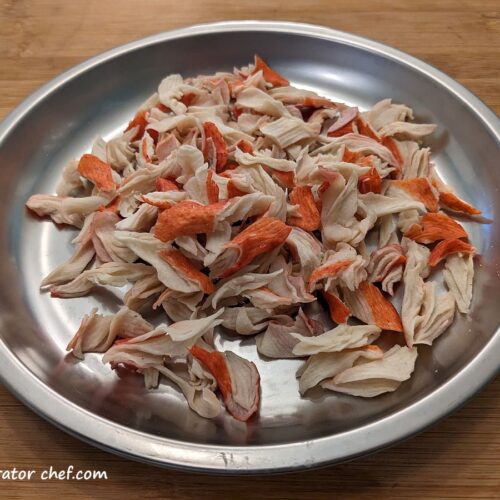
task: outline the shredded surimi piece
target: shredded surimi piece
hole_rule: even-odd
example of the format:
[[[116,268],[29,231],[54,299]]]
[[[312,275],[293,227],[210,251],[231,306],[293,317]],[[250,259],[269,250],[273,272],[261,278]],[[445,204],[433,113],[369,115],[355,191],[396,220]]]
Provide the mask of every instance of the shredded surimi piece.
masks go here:
[[[365,111],[295,87],[257,55],[250,65],[232,71],[186,78],[176,73],[161,80],[157,90],[136,112],[121,135],[107,141],[98,136],[89,152],[65,166],[55,194],[33,194],[25,204],[33,214],[81,229],[72,242],[75,248],[40,284],[55,300],[85,296],[105,287],[108,298],[115,297],[117,310],[100,315],[96,307],[84,317],[67,350],[82,361],[86,353],[103,353],[103,361],[113,369],[127,369],[142,375],[147,389],[154,389],[166,378],[182,392],[190,409],[205,418],[215,418],[223,407],[236,419],[246,423],[259,410],[260,376],[256,365],[230,351],[230,341],[223,340],[225,351],[215,349],[219,326],[239,336],[254,336],[258,355],[268,359],[301,358],[305,361],[297,373],[301,395],[314,388],[362,397],[373,397],[396,390],[414,372],[418,344],[432,345],[451,325],[457,311],[468,315],[472,301],[475,249],[457,215],[473,222],[487,222],[481,211],[460,198],[437,176],[428,147],[421,146],[424,137],[434,132],[436,125],[415,123],[410,107],[384,99]],[[441,273],[446,290],[442,293],[436,279]]]

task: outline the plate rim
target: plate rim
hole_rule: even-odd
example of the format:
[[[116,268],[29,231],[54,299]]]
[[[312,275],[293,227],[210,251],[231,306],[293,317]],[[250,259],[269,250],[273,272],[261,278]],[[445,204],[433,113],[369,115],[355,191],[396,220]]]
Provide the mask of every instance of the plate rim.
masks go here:
[[[57,427],[82,440],[106,451],[155,465],[200,472],[246,474],[288,472],[322,466],[352,459],[392,445],[417,433],[440,420],[470,399],[496,375],[500,368],[495,353],[500,353],[500,327],[492,336],[475,357],[456,374],[430,394],[406,407],[375,422],[337,434],[305,441],[257,446],[227,446],[185,442],[148,434],[108,420],[78,406],[44,384],[14,355],[0,336],[0,379],[6,388],[27,406]],[[494,138],[500,143],[500,123],[495,113],[470,91],[440,70],[406,53],[370,39],[319,25],[282,21],[243,20],[199,24],[155,34],[105,51],[69,69],[42,86],[19,104],[0,124],[0,149],[4,140],[24,116],[50,93],[87,70],[123,54],[161,42],[211,33],[255,31],[274,32],[320,38],[352,46],[375,53],[412,68],[446,89],[473,111]],[[428,412],[430,402],[434,411]],[[27,395],[26,387],[32,388]]]

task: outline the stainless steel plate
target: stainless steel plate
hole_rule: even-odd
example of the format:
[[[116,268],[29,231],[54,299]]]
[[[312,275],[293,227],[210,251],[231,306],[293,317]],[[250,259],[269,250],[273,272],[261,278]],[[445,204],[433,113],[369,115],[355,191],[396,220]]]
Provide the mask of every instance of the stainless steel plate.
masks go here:
[[[249,21],[197,26],[154,36],[114,49],[75,67],[41,88],[10,114],[0,127],[0,240],[0,320],[1,324],[0,371],[5,385],[36,412],[63,429],[101,448],[154,464],[207,471],[242,473],[296,470],[349,459],[389,445],[424,428],[457,407],[479,390],[497,372],[500,355],[499,312],[500,217],[498,151],[500,128],[496,116],[472,94],[439,71],[403,53],[371,41],[321,27],[299,24]],[[412,106],[419,121],[438,123],[439,129],[431,144],[439,173],[466,199],[478,206],[496,222],[490,225],[466,225],[479,252],[471,318],[459,318],[452,327],[431,349],[421,347],[415,375],[396,392],[367,401],[341,395],[319,393],[300,399],[294,374],[298,361],[265,361],[256,355],[253,341],[222,338],[219,343],[257,362],[262,378],[262,404],[258,418],[244,426],[224,414],[212,422],[191,413],[176,388],[166,385],[147,394],[137,376],[119,377],[100,362],[100,355],[87,355],[84,363],[65,356],[65,346],[76,330],[82,315],[95,305],[105,311],[116,310],[116,296],[106,292],[92,298],[58,300],[39,293],[40,278],[70,254],[72,231],[36,220],[24,211],[24,202],[32,192],[52,192],[65,161],[86,152],[97,133],[108,137],[121,129],[143,99],[153,92],[163,75],[178,72],[186,76],[231,69],[248,62],[257,52],[295,84],[365,108],[386,96]]]

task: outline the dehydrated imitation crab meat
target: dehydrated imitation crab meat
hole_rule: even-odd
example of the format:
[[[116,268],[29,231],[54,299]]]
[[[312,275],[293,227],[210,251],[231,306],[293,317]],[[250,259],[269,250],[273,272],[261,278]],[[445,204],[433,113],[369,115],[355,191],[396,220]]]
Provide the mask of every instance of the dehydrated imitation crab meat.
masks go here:
[[[397,389],[414,371],[418,344],[430,344],[450,326],[456,310],[467,315],[472,295],[474,249],[463,226],[453,218],[457,214],[478,221],[482,212],[461,199],[439,179],[431,162],[429,149],[421,146],[422,137],[434,132],[435,125],[414,123],[412,109],[385,99],[366,112],[289,85],[289,81],[257,56],[252,64],[232,71],[186,78],[172,74],[159,83],[158,90],[140,107],[121,135],[107,142],[97,137],[91,151],[65,167],[55,195],[33,194],[26,203],[31,212],[80,229],[74,240],[75,252],[44,279],[42,285],[55,298],[81,297],[100,287],[128,287],[117,313],[103,316],[95,309],[84,317],[68,348],[79,359],[89,352],[103,353],[103,361],[114,369],[121,366],[143,374],[147,388],[155,388],[163,375],[179,387],[191,408],[203,417],[212,418],[220,413],[219,392],[229,414],[245,422],[259,409],[260,377],[255,365],[230,351],[219,352],[214,345],[214,329],[220,325],[235,335],[256,335],[256,348],[262,356],[273,358],[306,358],[298,374],[301,395],[314,387],[367,398]],[[162,310],[166,321],[156,325],[142,317],[155,308]],[[439,294],[435,278],[442,276],[448,291]],[[327,312],[322,316],[310,312],[316,302]],[[401,308],[391,301],[401,295]]]

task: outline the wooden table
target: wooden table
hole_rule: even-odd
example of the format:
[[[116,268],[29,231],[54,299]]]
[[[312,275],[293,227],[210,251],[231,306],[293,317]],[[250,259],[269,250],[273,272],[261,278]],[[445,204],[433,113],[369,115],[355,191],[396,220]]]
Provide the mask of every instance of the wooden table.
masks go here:
[[[154,33],[199,22],[235,19],[281,19],[321,24],[369,37],[399,48],[438,67],[468,87],[496,111],[500,111],[500,24],[498,0],[388,1],[323,0],[274,2],[270,0],[184,0],[179,2],[164,0],[128,1],[0,0],[0,118],[42,84],[64,70],[103,50]],[[11,498],[34,496],[72,498],[158,497],[173,498],[402,498],[500,498],[500,383],[496,380],[464,408],[423,434],[393,448],[354,462],[321,470],[282,476],[251,478],[210,477],[159,469],[125,460],[93,448],[59,431],[28,410],[0,387],[0,470],[13,468],[42,470],[50,466],[61,471],[71,464],[78,470],[101,469],[107,471],[108,481],[3,481],[0,485],[0,497]]]

